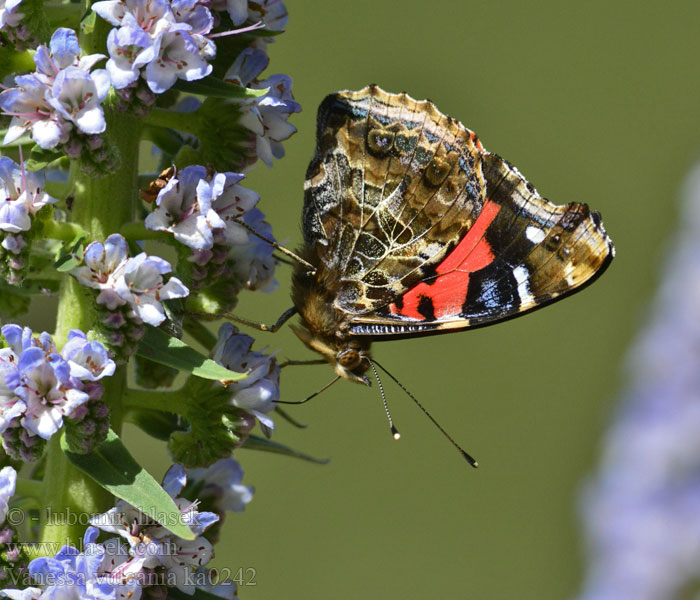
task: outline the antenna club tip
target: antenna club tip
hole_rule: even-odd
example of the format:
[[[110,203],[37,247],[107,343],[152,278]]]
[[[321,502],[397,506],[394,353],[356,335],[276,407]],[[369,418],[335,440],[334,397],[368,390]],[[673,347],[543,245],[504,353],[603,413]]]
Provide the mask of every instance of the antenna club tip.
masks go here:
[[[470,455],[463,450],[460,449],[461,452],[464,459],[474,468],[478,468],[478,462]]]
[[[391,430],[394,440],[399,440],[401,436],[396,427],[392,425],[391,428]]]

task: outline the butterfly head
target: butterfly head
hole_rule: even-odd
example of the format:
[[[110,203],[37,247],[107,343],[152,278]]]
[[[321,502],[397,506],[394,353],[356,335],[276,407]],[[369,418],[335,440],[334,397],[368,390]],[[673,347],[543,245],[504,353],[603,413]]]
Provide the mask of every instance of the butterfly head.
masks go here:
[[[366,358],[368,355],[369,343],[359,338],[349,339],[337,336],[329,337],[315,335],[308,330],[292,326],[292,330],[309,348],[319,353],[331,364],[338,375],[348,380],[370,386],[369,380],[364,373],[369,369],[369,363]]]

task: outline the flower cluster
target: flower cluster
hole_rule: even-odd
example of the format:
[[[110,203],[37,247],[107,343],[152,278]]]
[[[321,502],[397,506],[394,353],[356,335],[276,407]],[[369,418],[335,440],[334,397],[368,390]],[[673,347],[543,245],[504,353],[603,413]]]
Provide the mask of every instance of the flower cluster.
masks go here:
[[[182,466],[176,464],[169,469],[163,480],[163,488],[172,497],[180,511],[181,518],[197,537],[193,540],[185,540],[176,536],[160,524],[126,502],[120,500],[115,507],[103,514],[92,518],[91,524],[108,533],[115,533],[125,540],[128,545],[128,560],[118,568],[120,573],[129,572],[132,580],[145,582],[154,580],[148,573],[156,574],[156,580],[164,581],[191,595],[195,590],[188,576],[199,568],[206,566],[214,553],[211,543],[202,536],[205,530],[219,520],[219,516],[211,512],[199,512],[197,503],[178,496],[187,482],[187,476]]]
[[[252,349],[253,339],[227,323],[216,340],[204,325],[235,305],[241,289],[272,291],[276,286],[273,230],[258,207],[259,194],[243,186],[243,171],[260,158],[268,165],[283,155],[282,142],[296,130],[287,119],[300,108],[291,95],[291,79],[281,74],[261,79],[269,60],[264,48],[286,24],[288,14],[282,0],[102,0],[91,4],[89,14],[76,2],[52,4],[34,0],[0,0],[0,43],[18,67],[12,87],[0,86],[0,113],[9,118],[4,140],[12,157],[0,160],[0,310],[26,311],[32,295],[58,293],[55,337],[13,324],[0,327],[0,461],[0,597],[19,599],[147,600],[186,595],[236,599],[235,581],[220,581],[217,570],[208,568],[227,512],[242,512],[254,496],[231,452],[246,442],[250,447],[305,457],[284,445],[250,434],[258,422],[267,438],[275,426],[270,416],[279,401],[280,369],[272,354]],[[167,445],[173,464],[159,487],[120,438],[120,426],[127,422]],[[160,154],[161,174],[140,197],[135,192],[141,148],[147,142]],[[51,196],[44,191],[43,175],[24,170],[21,141],[32,137],[32,165],[48,164]],[[47,501],[76,515],[90,513],[87,531],[74,521],[55,523],[41,507]],[[10,508],[26,508],[41,526],[25,521],[23,542],[5,520]],[[31,542],[36,553],[61,537],[66,546],[30,561],[24,548]],[[168,260],[143,251],[145,241],[170,245]],[[117,491],[116,507],[96,515],[95,502]],[[34,52],[16,53],[24,42],[33,44]],[[167,337],[180,328],[186,335],[181,341]],[[36,463],[19,475],[19,461]],[[221,83],[224,78],[258,92]],[[142,342],[148,327],[160,327]],[[34,36],[51,42],[37,47]],[[197,102],[195,111],[177,110]],[[207,83],[184,85],[207,76]],[[197,98],[182,92],[197,89]]]
[[[138,600],[143,597],[166,597],[168,588],[175,587],[190,596],[199,588],[221,598],[236,598],[236,583],[230,580],[217,581],[217,574],[205,567],[214,555],[212,543],[203,535],[228,511],[240,512],[252,498],[252,488],[240,485],[242,471],[236,461],[230,458],[205,469],[192,471],[188,474],[181,465],[173,464],[163,479],[163,488],[170,495],[179,511],[179,520],[189,528],[196,537],[192,540],[181,539],[158,522],[123,500],[118,501],[115,507],[91,518],[83,539],[83,551],[68,545],[62,547],[55,556],[36,558],[30,562],[27,570],[33,584],[23,589],[2,589],[0,595],[17,600],[39,600],[43,598],[75,598],[99,600]],[[17,473],[11,466],[0,469],[0,525],[4,520],[15,489]],[[190,501],[180,494],[199,490],[218,513],[199,510],[199,500]],[[4,543],[5,534],[15,535],[11,528],[5,527],[0,533],[0,544]],[[97,542],[101,531],[117,535],[102,542]],[[21,553],[17,549],[9,559]]]
[[[168,448],[172,457],[189,468],[196,468],[229,456],[234,450],[247,442],[251,431],[259,420],[264,434],[269,436],[274,427],[274,423],[269,413],[275,409],[280,396],[280,369],[273,355],[252,350],[253,338],[240,332],[229,322],[220,327],[217,342],[211,352],[211,356],[214,361],[233,371],[245,374],[244,378],[234,382],[221,383],[192,378],[188,380],[184,390],[187,396],[192,398],[191,405],[185,415],[188,425],[187,429],[173,432],[170,436]]]
[[[100,343],[88,341],[84,333],[78,330],[71,330],[68,341],[59,354],[50,335],[45,332],[34,338],[30,329],[11,324],[3,326],[1,331],[9,347],[0,349],[0,432],[3,436],[3,445],[9,456],[27,461],[35,460],[41,453],[45,442],[63,426],[64,416],[77,422],[85,420],[90,403],[99,403],[103,390],[100,380],[115,373],[115,364]],[[103,418],[100,424],[93,423],[94,435],[85,442],[95,444],[105,438],[107,426]]]
[[[31,236],[27,234],[31,228],[33,218],[40,209],[56,200],[43,191],[43,175],[35,172],[28,172],[9,158],[0,156],[0,273],[10,284],[17,284],[21,282],[22,272],[26,266],[26,257],[28,253]]]
[[[252,350],[253,338],[239,332],[237,328],[230,323],[224,323],[219,329],[217,342],[212,352],[213,360],[234,372],[247,373],[247,378],[228,384],[226,390],[230,395],[230,405],[258,419],[264,428],[274,429],[274,423],[268,414],[274,409],[279,398],[279,385],[280,369],[273,356],[262,352]]]
[[[185,297],[190,292],[177,277],[172,277],[165,283],[163,276],[171,271],[171,265],[163,259],[149,256],[144,252],[130,258],[127,242],[121,234],[112,234],[103,242],[93,242],[86,248],[83,258],[84,265],[71,271],[81,284],[99,291],[96,300],[102,311],[101,322],[108,334],[112,348],[120,348],[128,354],[134,349],[134,345],[145,333],[144,323],[155,326],[159,325],[167,318],[161,301]]]
[[[160,94],[171,88],[179,78],[190,81],[203,78],[211,72],[212,66],[208,63],[216,54],[215,44],[206,36],[211,32],[214,22],[211,12],[204,4],[196,0],[106,0],[92,4],[92,9],[101,17],[116,27],[109,34],[107,44],[110,58],[106,66],[115,89],[133,87],[142,75],[152,93]]]
[[[37,70],[32,73],[15,77],[16,86],[0,93],[0,110],[12,118],[3,142],[7,144],[17,139],[27,131],[31,131],[32,138],[44,149],[52,149],[61,144],[68,155],[72,157],[80,156],[84,143],[89,143],[92,150],[96,150],[101,144],[95,137],[104,132],[106,125],[101,104],[110,88],[109,76],[105,70],[99,69],[91,72],[92,67],[105,56],[100,53],[79,57],[81,51],[75,31],[65,28],[59,28],[53,34],[48,48],[42,44],[33,55]]]
[[[296,128],[288,122],[289,115],[301,111],[300,105],[294,100],[292,93],[292,81],[289,76],[280,74],[272,75],[263,81],[257,79],[270,61],[264,49],[250,47],[240,53],[226,74],[226,80],[236,84],[254,89],[268,89],[267,93],[260,97],[238,102],[241,115],[239,122],[251,132],[251,141],[248,148],[249,164],[260,158],[266,165],[272,166],[273,158],[280,158],[284,156],[282,142],[296,132]]]
[[[685,226],[675,237],[677,241],[670,260],[663,270],[664,278],[649,324],[633,348],[630,356],[631,378],[619,411],[606,437],[601,466],[587,488],[581,504],[589,543],[588,575],[579,598],[583,600],[623,599],[660,600],[693,596],[700,570],[700,415],[698,365],[700,342],[700,170],[699,165],[691,176],[681,222]]]
[[[200,166],[189,166],[171,178],[160,191],[155,201],[156,207],[146,219],[145,226],[151,230],[171,232],[176,240],[192,250],[187,260],[191,263],[191,280],[194,289],[202,289],[221,281],[223,275],[228,274],[232,288],[222,295],[231,299],[243,285],[251,289],[275,289],[273,247],[247,230],[241,221],[268,239],[273,239],[270,226],[264,222],[264,215],[255,206],[260,198],[257,193],[238,184],[245,175],[230,172],[213,173]]]

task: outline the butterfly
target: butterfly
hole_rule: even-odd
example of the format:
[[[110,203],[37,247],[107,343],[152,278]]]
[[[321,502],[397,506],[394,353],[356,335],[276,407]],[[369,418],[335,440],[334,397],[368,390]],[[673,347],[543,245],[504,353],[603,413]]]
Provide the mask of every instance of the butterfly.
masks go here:
[[[429,100],[417,101],[405,94],[390,94],[373,85],[358,91],[343,91],[327,96],[318,109],[317,146],[306,175],[302,223],[304,243],[299,253],[305,264],[298,265],[293,276],[292,298],[302,326],[293,328],[299,338],[331,364],[339,377],[368,385],[365,373],[372,365],[369,350],[374,341],[440,334],[494,324],[538,309],[584,288],[603,273],[616,253],[597,212],[592,212],[586,204],[555,205],[544,199],[514,166],[495,154],[486,151],[475,134],[459,122],[441,113]]]

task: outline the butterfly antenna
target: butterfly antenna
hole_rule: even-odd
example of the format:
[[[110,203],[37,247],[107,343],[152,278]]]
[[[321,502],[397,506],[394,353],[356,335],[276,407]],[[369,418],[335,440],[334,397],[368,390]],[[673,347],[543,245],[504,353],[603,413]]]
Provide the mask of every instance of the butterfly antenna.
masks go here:
[[[332,380],[327,384],[320,389],[303,400],[299,401],[283,401],[279,400],[275,402],[278,404],[302,404],[307,402],[329,388],[342,377],[338,375]]]
[[[388,370],[375,360],[374,363],[392,379],[414,402],[439,430],[459,451],[468,463],[474,468],[478,467],[478,462],[457,443],[443,428],[432,416],[422,404],[417,400],[414,395],[398,381]],[[373,364],[370,360],[370,364],[374,370]]]
[[[372,361],[369,357],[365,357],[372,369],[376,378],[380,392],[382,398],[385,411],[390,427],[393,437],[396,440],[400,439],[400,434],[394,424],[389,410],[388,405],[382,384],[377,371]]]
[[[286,256],[292,259],[306,268],[310,274],[316,274],[316,268],[310,263],[293,252],[282,246],[275,241],[266,237],[255,230],[255,229],[240,218],[234,218],[233,221],[240,225],[259,238],[267,243]]]

